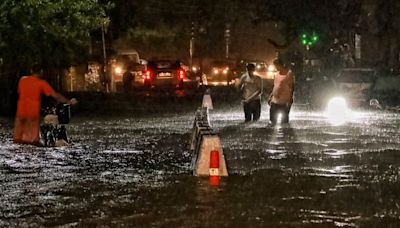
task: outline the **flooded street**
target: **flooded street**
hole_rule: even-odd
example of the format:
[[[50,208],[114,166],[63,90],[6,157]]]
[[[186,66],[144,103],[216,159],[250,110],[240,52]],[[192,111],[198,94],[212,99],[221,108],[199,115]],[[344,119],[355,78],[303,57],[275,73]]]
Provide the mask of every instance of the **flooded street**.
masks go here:
[[[214,107],[210,114],[210,124],[220,135],[230,176],[221,180],[221,185],[217,188],[209,186],[207,178],[193,177],[190,165],[192,156],[189,146],[190,136],[195,112],[154,114],[139,116],[108,116],[92,117],[78,116],[66,127],[73,142],[69,147],[55,148],[40,148],[12,144],[12,119],[0,119],[0,227],[33,227],[50,226],[75,227],[259,227],[398,227],[400,223],[400,113],[378,111],[357,113],[356,118],[342,125],[336,126],[330,124],[321,112],[308,111],[303,107],[295,106],[292,112],[290,125],[273,126],[268,123],[268,108],[264,104],[261,121],[244,125],[242,110],[238,104],[223,108]]]

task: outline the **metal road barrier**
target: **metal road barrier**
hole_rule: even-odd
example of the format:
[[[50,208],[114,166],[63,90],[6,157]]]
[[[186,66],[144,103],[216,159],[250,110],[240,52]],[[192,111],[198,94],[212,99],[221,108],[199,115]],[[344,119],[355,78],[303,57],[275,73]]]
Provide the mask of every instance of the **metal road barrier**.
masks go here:
[[[190,148],[193,152],[191,167],[192,167],[194,176],[210,176],[210,184],[215,183],[211,185],[216,185],[215,178],[221,176],[228,176],[228,173],[220,139],[218,135],[211,127],[209,121],[209,105],[211,101],[211,97],[208,91],[204,96],[207,96],[207,100],[203,98],[203,102],[202,107],[198,108],[196,112],[191,135]],[[216,163],[220,167],[214,167]],[[213,161],[211,165],[211,156]],[[211,183],[211,178],[214,180]]]

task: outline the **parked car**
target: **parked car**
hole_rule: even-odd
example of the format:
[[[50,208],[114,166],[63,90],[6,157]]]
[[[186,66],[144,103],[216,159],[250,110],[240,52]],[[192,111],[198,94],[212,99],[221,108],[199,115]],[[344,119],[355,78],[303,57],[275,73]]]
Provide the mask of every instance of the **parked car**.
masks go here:
[[[187,74],[184,65],[179,60],[163,59],[158,59],[156,60],[149,60],[147,64],[147,68],[144,74],[145,78],[145,86],[149,88],[156,89],[183,89],[185,82],[191,81],[187,78]]]
[[[230,62],[226,61],[218,60],[219,61],[215,61],[211,62],[210,66],[207,72],[206,73],[206,78],[203,82],[204,85],[213,86],[222,86],[233,85],[235,81],[234,80],[233,66]]]
[[[112,81],[111,79],[112,85],[112,91],[117,91],[121,90],[122,85],[128,81],[132,83],[131,87],[134,86],[138,87],[143,86],[144,82],[144,78],[142,73],[145,68],[143,64],[142,65],[140,60],[138,52],[135,50],[120,50],[110,58],[109,67],[111,73]],[[126,77],[127,75],[130,75],[129,81]],[[125,74],[125,78],[124,77]]]

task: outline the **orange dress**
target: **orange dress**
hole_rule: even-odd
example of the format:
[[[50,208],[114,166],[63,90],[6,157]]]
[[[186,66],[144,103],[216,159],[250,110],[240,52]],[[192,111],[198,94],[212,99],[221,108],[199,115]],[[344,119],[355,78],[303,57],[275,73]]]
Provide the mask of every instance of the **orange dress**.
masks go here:
[[[37,77],[33,76],[25,76],[20,79],[18,86],[19,100],[18,100],[16,117],[15,124],[14,139],[14,143],[30,144],[39,145],[39,133],[41,97],[43,94],[50,97],[54,92],[53,88],[45,81]]]

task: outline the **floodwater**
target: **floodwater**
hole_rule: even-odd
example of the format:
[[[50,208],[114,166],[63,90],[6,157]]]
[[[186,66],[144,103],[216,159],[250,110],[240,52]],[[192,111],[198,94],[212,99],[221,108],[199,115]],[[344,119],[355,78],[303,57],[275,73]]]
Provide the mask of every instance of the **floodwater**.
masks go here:
[[[74,227],[304,227],[400,227],[400,114],[387,112],[363,112],[342,125],[331,125],[321,112],[308,111],[300,107],[293,107],[290,125],[272,126],[267,122],[268,110],[265,105],[260,122],[244,124],[240,105],[222,109],[217,108],[209,113],[211,125],[220,135],[230,176],[222,179],[219,187],[210,187],[207,178],[193,177],[190,165],[192,156],[189,146],[190,134],[195,112],[134,117],[105,116],[93,118],[78,116],[67,127],[73,144],[68,147],[56,148],[40,148],[11,144],[12,120],[0,119],[0,227],[36,227],[49,226]]]

